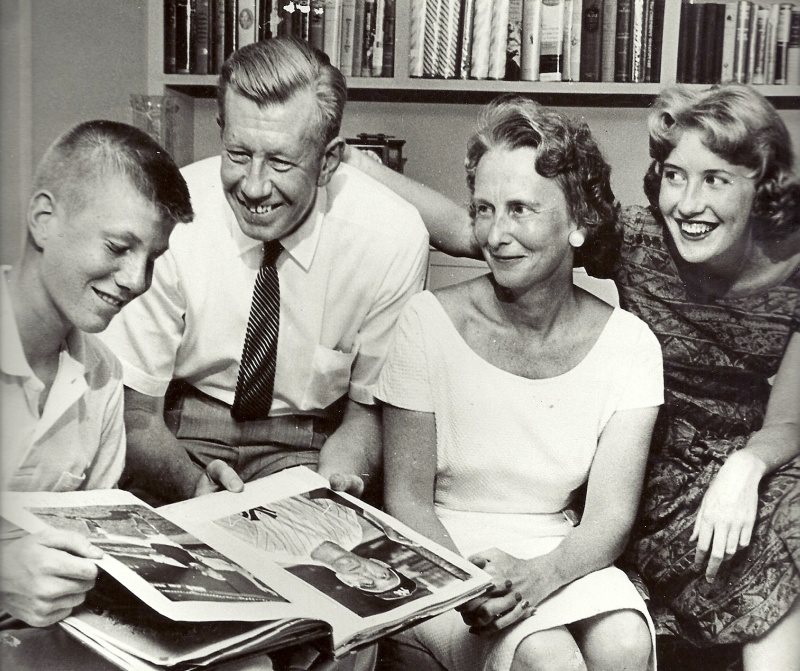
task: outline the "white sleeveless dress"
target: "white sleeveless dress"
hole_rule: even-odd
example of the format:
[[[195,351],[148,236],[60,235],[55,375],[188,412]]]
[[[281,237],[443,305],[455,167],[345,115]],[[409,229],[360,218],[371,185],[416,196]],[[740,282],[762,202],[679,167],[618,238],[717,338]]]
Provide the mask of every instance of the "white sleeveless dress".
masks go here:
[[[551,379],[526,379],[488,364],[467,345],[434,295],[425,291],[411,298],[398,322],[392,346],[375,393],[383,402],[409,410],[435,413],[437,439],[436,512],[464,557],[494,546],[525,560],[552,551],[573,528],[562,511],[570,505],[575,491],[586,482],[600,434],[615,411],[661,405],[664,399],[661,347],[648,327],[635,316],[616,307],[591,351],[573,369]],[[643,600],[623,572],[610,566],[567,584],[538,605],[535,615],[491,637],[471,635],[457,612],[450,611],[413,629],[413,634],[450,671],[508,670],[518,643],[532,633],[615,610],[632,609],[642,612],[653,635],[652,623]]]

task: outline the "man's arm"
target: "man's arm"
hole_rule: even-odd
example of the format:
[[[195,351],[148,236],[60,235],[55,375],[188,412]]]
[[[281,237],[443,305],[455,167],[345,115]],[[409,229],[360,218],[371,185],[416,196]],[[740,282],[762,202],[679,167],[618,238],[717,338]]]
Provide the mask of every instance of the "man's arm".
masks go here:
[[[319,473],[329,479],[334,475],[344,476],[357,475],[363,480],[365,490],[372,491],[378,486],[382,459],[380,412],[376,405],[365,405],[348,399],[345,408],[343,420],[338,428],[328,439],[321,450],[318,468]],[[333,483],[335,489],[345,489],[351,493],[361,495],[357,487],[349,486],[337,477]]]
[[[123,479],[133,481],[136,485],[154,493],[165,501],[177,501],[208,493],[223,488],[233,491],[241,491],[243,485],[241,480],[232,469],[219,460],[212,461],[205,470],[194,464],[178,439],[173,435],[164,422],[164,398],[148,396],[125,387],[125,423],[127,435],[127,458]]]

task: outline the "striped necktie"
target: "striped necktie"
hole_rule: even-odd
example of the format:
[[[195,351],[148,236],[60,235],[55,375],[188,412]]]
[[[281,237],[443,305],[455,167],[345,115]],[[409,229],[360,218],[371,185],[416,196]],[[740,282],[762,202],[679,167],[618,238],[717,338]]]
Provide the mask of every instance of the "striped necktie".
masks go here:
[[[231,413],[236,421],[250,421],[268,418],[272,402],[280,319],[280,293],[278,273],[275,264],[283,248],[278,241],[265,242],[262,264],[256,279],[249,318]]]

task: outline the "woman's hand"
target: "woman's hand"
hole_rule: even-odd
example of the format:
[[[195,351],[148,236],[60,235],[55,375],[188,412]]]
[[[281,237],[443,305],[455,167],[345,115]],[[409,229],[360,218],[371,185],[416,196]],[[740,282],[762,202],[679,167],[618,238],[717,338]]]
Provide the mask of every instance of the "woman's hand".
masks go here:
[[[482,634],[494,633],[532,615],[535,611],[535,605],[541,601],[552,591],[546,583],[546,573],[543,560],[539,558],[524,560],[512,556],[496,548],[492,548],[470,557],[470,561],[490,574],[493,579],[493,585],[487,593],[470,601],[459,609],[465,622],[473,633]]]
[[[701,569],[708,559],[705,575],[707,582],[713,582],[722,562],[729,559],[740,549],[749,545],[757,513],[759,483],[767,467],[760,458],[744,449],[732,454],[722,466],[712,481],[702,501],[694,526],[691,541],[697,540],[695,567]]]

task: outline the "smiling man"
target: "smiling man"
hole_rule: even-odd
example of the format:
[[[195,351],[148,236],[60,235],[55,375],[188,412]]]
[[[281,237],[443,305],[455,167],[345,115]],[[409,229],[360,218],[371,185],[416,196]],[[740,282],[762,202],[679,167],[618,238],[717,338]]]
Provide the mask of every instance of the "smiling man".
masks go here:
[[[146,134],[130,126],[110,121],[89,121],[69,130],[50,147],[37,168],[27,215],[27,235],[22,257],[14,267],[0,269],[0,302],[2,337],[2,401],[0,485],[4,491],[65,491],[114,487],[122,471],[125,454],[122,373],[116,358],[90,334],[101,332],[121,309],[148,289],[155,259],[164,252],[175,223],[191,221],[193,214],[186,185],[172,159]],[[0,548],[0,609],[18,621],[37,627],[48,625],[68,615],[92,586],[98,570],[93,562],[103,554],[79,534],[61,531],[27,535],[4,527]]]
[[[379,421],[372,392],[397,315],[407,299],[421,289],[427,257],[427,233],[415,209],[370,178],[340,163],[343,141],[339,135],[346,94],[345,80],[323,55],[301,42],[280,37],[244,47],[229,58],[220,75],[218,101],[222,154],[184,168],[197,216],[191,230],[176,230],[165,257],[156,264],[152,292],[125,310],[106,335],[106,341],[123,362],[130,474],[135,484],[163,501],[192,496],[199,471],[212,459],[221,458],[245,481],[301,464],[316,468],[324,475],[346,474],[353,491],[377,472],[381,456]]]

